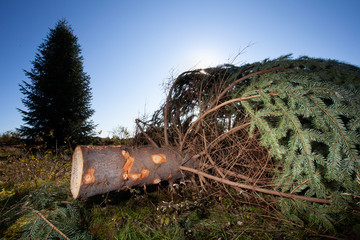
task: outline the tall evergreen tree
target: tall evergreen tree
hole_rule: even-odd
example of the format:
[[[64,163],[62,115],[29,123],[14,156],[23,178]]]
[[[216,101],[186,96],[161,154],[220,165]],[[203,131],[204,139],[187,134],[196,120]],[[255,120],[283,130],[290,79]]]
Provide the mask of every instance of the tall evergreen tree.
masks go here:
[[[54,144],[63,145],[70,140],[73,143],[81,143],[91,135],[95,126],[89,118],[93,115],[94,111],[90,105],[92,97],[90,82],[90,76],[83,71],[83,59],[77,37],[73,34],[73,30],[66,20],[64,19],[58,21],[54,29],[50,29],[50,32],[45,40],[39,47],[34,61],[32,62],[33,68],[29,71],[24,70],[25,74],[30,80],[30,82],[23,81],[19,86],[21,92],[25,97],[21,100],[28,111],[18,109],[21,113],[25,124],[18,129],[21,134],[27,138],[32,139],[41,138],[50,146],[54,146]]]

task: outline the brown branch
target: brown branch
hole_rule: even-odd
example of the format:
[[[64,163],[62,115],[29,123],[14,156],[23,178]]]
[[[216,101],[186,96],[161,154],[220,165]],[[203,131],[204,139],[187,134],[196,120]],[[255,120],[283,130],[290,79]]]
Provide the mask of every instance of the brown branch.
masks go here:
[[[231,186],[235,186],[240,188],[247,189],[267,194],[274,195],[287,198],[295,199],[299,199],[307,201],[320,203],[325,204],[330,204],[330,201],[326,199],[321,199],[312,197],[308,197],[291,194],[280,192],[274,190],[270,190],[257,187],[245,184],[230,181],[230,180],[220,178],[200,171],[195,169],[183,166],[180,166],[179,169],[191,172],[222,183],[227,184]]]
[[[206,116],[211,113],[228,104],[240,101],[250,100],[251,99],[260,97],[259,93],[255,95],[250,96],[246,97],[241,97],[229,100],[218,105],[208,110],[196,120],[191,125],[186,132],[182,141],[180,144],[180,151],[182,151],[185,140],[191,129],[201,120]],[[267,95],[272,96],[276,96],[279,94],[277,93],[270,93]]]
[[[279,66],[280,67],[276,67],[269,69],[264,70],[249,74],[241,78],[236,80],[232,83],[219,94],[210,104],[208,108],[209,109],[213,108],[227,92],[237,84],[246,80],[251,77],[255,76],[256,75],[262,75],[273,71],[280,70],[284,70],[284,68]],[[195,130],[195,134],[198,133],[199,129],[200,129],[200,125],[198,125]],[[242,73],[242,72],[237,74],[237,76]],[[195,136],[194,140],[194,142],[196,138]]]
[[[215,163],[212,159],[209,153],[205,150],[207,156],[209,160],[212,165],[212,168],[213,166],[222,178],[225,178],[225,176],[219,169],[215,164]],[[205,133],[203,133],[204,142],[205,146],[205,149],[207,149],[207,142],[206,138]],[[204,132],[204,130],[202,131]]]
[[[254,178],[257,179],[254,183],[255,184],[257,184],[258,181],[261,177],[265,171],[267,165],[271,159],[271,157],[270,153],[268,153],[266,159],[265,165],[261,168],[261,174],[260,172],[259,176],[256,176],[255,174]],[[256,172],[259,173],[259,172],[260,171]]]
[[[241,78],[236,80],[221,92],[214,100],[210,105],[209,108],[210,109],[232,88],[237,84],[257,75],[262,75],[273,71],[280,70],[284,70],[284,68],[279,66],[280,67],[276,67],[269,69],[264,70],[249,74]],[[184,75],[194,72],[192,71],[186,71],[177,77],[169,91],[166,101],[164,111],[164,133],[165,145],[169,145],[168,137],[167,133],[168,129],[168,124],[169,104],[172,92],[174,89],[179,79],[181,79]],[[197,127],[196,132],[198,132],[199,128],[198,129]]]
[[[212,165],[211,165],[204,163],[204,166],[207,167],[214,167],[216,170],[220,175],[224,180],[225,178],[225,176],[222,170],[226,171],[226,170],[221,168],[217,166],[216,165],[214,161],[212,159],[209,153],[206,150],[206,154],[209,160]],[[246,197],[249,198],[249,195],[243,192],[242,191],[241,189],[235,186],[232,186],[234,189],[242,194]],[[206,143],[205,133],[204,136],[205,149],[207,148]],[[226,191],[229,193],[227,189],[226,188],[225,184],[223,182],[223,185]],[[204,189],[203,185],[202,183],[202,186]],[[232,198],[231,194],[229,194]]]
[[[24,209],[27,209],[35,213],[45,221],[52,229],[56,231],[67,240],[71,240],[70,239],[48,220],[47,220],[43,214],[40,214],[42,213],[38,211],[29,207],[23,206]]]
[[[214,101],[210,104],[209,108],[212,108],[226,93],[227,92],[237,84],[246,80],[251,77],[258,75],[262,75],[273,71],[279,70],[283,70],[285,68],[278,66],[280,67],[276,67],[269,69],[264,70],[249,74],[241,78],[236,80],[221,92]]]
[[[143,129],[140,125],[139,122],[143,122],[141,123],[145,124],[144,122],[138,119],[135,120],[137,125],[141,131],[146,137],[147,139],[151,144],[152,145],[157,148],[159,148],[159,147],[148,135]]]
[[[173,116],[171,114],[170,118],[171,116],[171,120],[169,120],[173,122],[172,128],[173,127],[175,132],[176,132],[178,137],[178,141],[181,142],[182,137],[182,133],[178,127]],[[174,141],[176,141],[175,138]],[[180,122],[179,120],[178,122]],[[178,145],[177,143],[176,145]]]
[[[232,171],[218,167],[215,167],[219,170],[223,171],[225,174],[226,175],[231,176],[237,178],[244,179],[242,180],[248,181],[253,183],[256,181],[251,178],[242,174],[238,173],[236,173]],[[204,163],[204,166],[207,167],[212,167],[214,166]],[[224,175],[223,179],[225,177]]]
[[[233,133],[238,131],[250,125],[250,123],[244,123],[244,124],[237,126],[228,131],[223,134],[219,136],[214,140],[207,146],[205,148],[199,155],[202,155],[206,153],[211,147],[227,137],[229,135],[233,134]]]
[[[172,92],[174,89],[179,79],[180,79],[185,75],[192,72],[193,71],[186,71],[178,76],[172,85],[169,91],[166,101],[164,111],[164,133],[165,145],[168,146],[169,144],[167,132],[168,127],[168,123],[169,105],[170,99]]]

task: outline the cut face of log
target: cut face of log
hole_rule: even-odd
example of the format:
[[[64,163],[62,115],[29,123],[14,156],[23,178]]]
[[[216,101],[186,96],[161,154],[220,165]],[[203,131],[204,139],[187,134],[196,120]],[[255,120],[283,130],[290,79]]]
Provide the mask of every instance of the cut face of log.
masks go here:
[[[73,154],[70,188],[74,199],[81,198],[85,198],[99,194],[101,194],[116,190],[125,190],[134,186],[141,186],[153,184],[157,184],[165,180],[174,180],[182,178],[183,176],[179,169],[180,166],[197,167],[198,160],[183,156],[173,148],[166,147],[158,148],[147,146],[136,148],[132,148],[124,146],[77,146]]]

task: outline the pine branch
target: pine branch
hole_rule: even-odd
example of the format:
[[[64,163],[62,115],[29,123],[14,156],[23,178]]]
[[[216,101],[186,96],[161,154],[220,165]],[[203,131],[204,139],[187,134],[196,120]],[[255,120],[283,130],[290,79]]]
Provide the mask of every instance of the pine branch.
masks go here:
[[[70,239],[48,220],[47,220],[43,214],[40,214],[42,213],[38,211],[29,207],[23,206],[23,208],[31,211],[34,213],[35,213],[45,221],[51,228],[57,232],[67,240],[71,240]]]

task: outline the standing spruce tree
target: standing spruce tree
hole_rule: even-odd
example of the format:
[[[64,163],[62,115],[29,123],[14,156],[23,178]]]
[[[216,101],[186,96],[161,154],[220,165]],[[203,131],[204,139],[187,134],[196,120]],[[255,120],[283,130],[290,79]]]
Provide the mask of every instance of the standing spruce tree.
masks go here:
[[[27,111],[19,109],[23,117],[25,124],[18,129],[21,134],[25,137],[32,140],[40,138],[50,147],[56,144],[60,146],[69,142],[73,144],[84,143],[92,133],[95,126],[89,118],[93,115],[94,111],[90,106],[90,102],[92,98],[89,75],[83,71],[83,65],[80,46],[77,42],[77,37],[73,34],[73,30],[66,20],[64,19],[58,21],[54,29],[50,29],[50,32],[45,40],[39,47],[34,61],[32,62],[33,68],[29,71],[24,70],[26,76],[30,79],[29,83],[25,81],[20,86],[20,92],[26,96],[21,100],[27,109]]]

